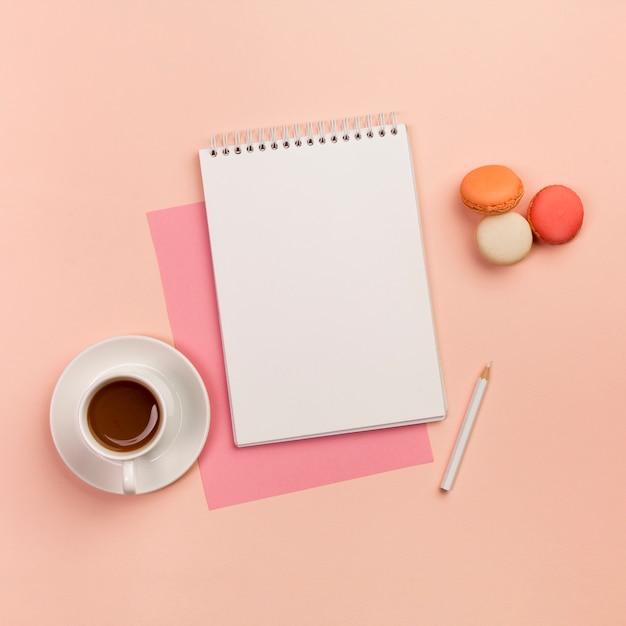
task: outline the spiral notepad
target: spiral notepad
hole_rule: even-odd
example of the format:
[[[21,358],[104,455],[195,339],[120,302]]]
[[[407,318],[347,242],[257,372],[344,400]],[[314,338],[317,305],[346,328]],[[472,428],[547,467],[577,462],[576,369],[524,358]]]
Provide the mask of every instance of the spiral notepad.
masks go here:
[[[393,114],[214,135],[209,148],[199,151],[235,443],[244,446],[441,420],[447,412],[431,307],[407,127],[397,123]]]

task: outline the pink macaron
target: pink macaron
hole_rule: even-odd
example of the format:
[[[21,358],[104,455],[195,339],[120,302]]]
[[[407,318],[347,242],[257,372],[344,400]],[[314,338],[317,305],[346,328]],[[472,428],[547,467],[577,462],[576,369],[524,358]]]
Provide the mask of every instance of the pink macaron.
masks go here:
[[[534,196],[529,205],[527,217],[533,232],[538,239],[544,243],[553,245],[566,243],[575,237],[581,229],[584,215],[583,204],[578,195],[568,187],[561,185],[551,185],[542,189]]]

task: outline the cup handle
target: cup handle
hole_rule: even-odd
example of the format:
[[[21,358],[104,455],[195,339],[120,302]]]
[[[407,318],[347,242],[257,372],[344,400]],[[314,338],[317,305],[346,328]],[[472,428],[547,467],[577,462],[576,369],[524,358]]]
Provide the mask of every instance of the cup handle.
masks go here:
[[[136,494],[136,490],[135,469],[134,460],[122,461],[122,469],[123,491],[124,495],[132,495]]]

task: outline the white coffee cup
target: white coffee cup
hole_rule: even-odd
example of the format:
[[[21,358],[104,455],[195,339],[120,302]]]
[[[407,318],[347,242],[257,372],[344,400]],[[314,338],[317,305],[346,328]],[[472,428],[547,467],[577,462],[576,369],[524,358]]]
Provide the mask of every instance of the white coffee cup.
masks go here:
[[[81,398],[79,406],[78,424],[82,438],[95,454],[120,464],[123,493],[129,495],[137,493],[135,465],[137,460],[146,455],[158,445],[165,431],[167,421],[171,418],[173,398],[168,384],[155,369],[137,364],[127,364],[107,371],[91,383]]]

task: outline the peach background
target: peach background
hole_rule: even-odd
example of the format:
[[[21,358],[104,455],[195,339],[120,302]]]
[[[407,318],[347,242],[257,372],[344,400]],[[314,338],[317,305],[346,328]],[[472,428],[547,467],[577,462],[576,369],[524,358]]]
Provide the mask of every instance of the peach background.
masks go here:
[[[626,483],[624,398],[624,284],[626,212],[616,190],[623,180],[626,95],[624,26],[626,7],[620,0],[578,1],[323,2],[23,1],[0,0],[0,250],[2,265],[2,453],[0,457],[0,622],[13,625],[94,624],[347,625],[623,624],[626,613]],[[209,512],[197,467],[171,487],[148,496],[126,499],[97,492],[75,479],[54,451],[48,428],[49,395],[64,365],[86,345],[113,334],[141,333],[172,341],[146,212],[202,199],[197,153],[211,132],[394,110],[410,128],[450,413],[447,421],[430,427],[434,463]],[[536,247],[525,261],[511,268],[489,267],[477,258],[471,238],[476,219],[459,206],[456,189],[464,172],[487,161],[510,164],[525,181],[528,199],[542,186],[557,182],[575,187],[586,205],[586,222],[578,239],[560,248]],[[492,381],[455,489],[446,495],[437,489],[476,375],[486,360],[494,359]]]

